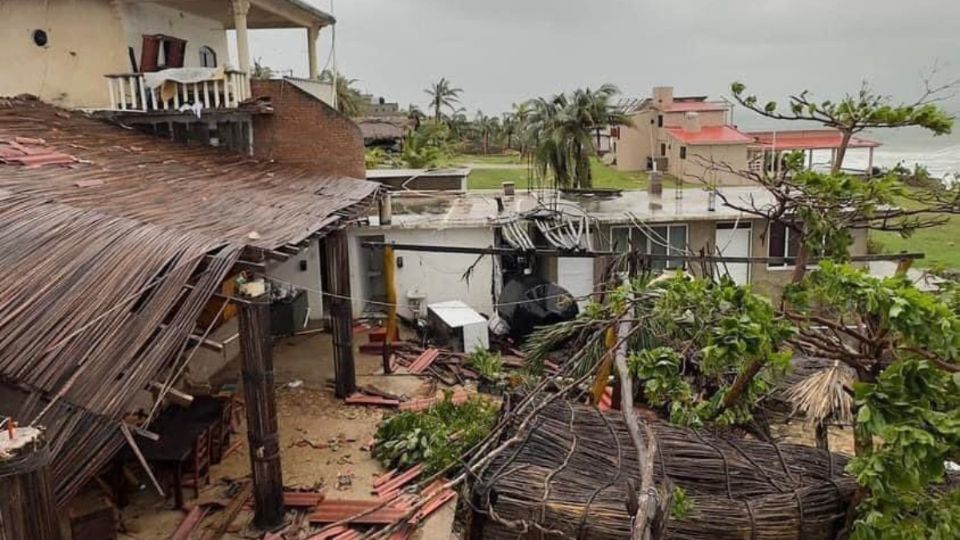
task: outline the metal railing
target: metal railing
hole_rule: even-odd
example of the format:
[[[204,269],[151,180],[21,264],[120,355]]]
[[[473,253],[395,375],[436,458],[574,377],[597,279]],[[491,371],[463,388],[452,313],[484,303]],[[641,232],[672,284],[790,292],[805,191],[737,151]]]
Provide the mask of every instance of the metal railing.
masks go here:
[[[243,71],[227,70],[223,79],[215,79],[186,83],[171,81],[176,90],[173,95],[165,99],[161,95],[161,88],[147,88],[142,74],[136,73],[106,75],[111,110],[118,111],[143,112],[166,111],[177,112],[185,105],[202,104],[204,109],[228,109],[237,108],[239,104],[251,96],[249,79]]]

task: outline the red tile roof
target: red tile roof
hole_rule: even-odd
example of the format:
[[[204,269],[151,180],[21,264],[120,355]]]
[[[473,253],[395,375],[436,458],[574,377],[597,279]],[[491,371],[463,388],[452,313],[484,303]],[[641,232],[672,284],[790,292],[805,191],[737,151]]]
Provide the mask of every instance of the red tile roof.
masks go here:
[[[751,132],[747,134],[765,150],[806,150],[839,148],[841,141],[841,135],[839,131],[828,129],[824,130],[795,130],[771,132]],[[868,148],[881,146],[879,142],[869,140],[854,136],[849,143],[849,148]],[[774,139],[776,143],[774,148]]]
[[[679,141],[689,145],[707,145],[730,144],[746,144],[754,142],[755,140],[732,127],[724,125],[725,126],[704,126],[697,132],[690,132],[678,127],[670,127],[665,129],[671,136]]]
[[[721,111],[728,109],[727,103],[719,102],[693,101],[684,102],[683,101],[675,101],[668,106],[660,107],[667,112],[698,112]]]

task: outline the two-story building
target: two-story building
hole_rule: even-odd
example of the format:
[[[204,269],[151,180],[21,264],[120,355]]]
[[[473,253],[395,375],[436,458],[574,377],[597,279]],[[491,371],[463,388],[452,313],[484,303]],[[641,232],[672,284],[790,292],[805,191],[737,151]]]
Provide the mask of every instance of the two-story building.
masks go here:
[[[813,151],[830,151],[830,165],[836,158],[836,151],[842,141],[837,130],[815,130],[764,132],[742,132],[732,122],[732,104],[726,101],[713,101],[704,96],[675,96],[673,87],[654,87],[651,97],[624,104],[634,125],[611,128],[611,147],[617,169],[627,171],[656,170],[688,183],[719,186],[748,185],[753,182],[742,173],[767,171],[776,172],[781,156],[787,152],[799,151],[807,153],[809,166],[814,167]],[[851,149],[865,149],[869,152],[867,174],[872,170],[873,150],[879,143],[854,136],[848,144]]]
[[[65,108],[86,110],[96,115],[176,140],[207,143],[274,159],[283,159],[281,123],[269,121],[270,114],[284,115],[283,106],[301,108],[303,100],[315,100],[312,112],[295,111],[292,117],[307,118],[311,124],[330,116],[320,104],[332,104],[334,93],[330,85],[319,82],[318,38],[321,30],[336,23],[333,17],[304,0],[50,0],[42,3],[30,0],[4,0],[0,5],[0,96],[33,95],[45,102]],[[300,28],[307,46],[309,76],[276,80],[252,80],[255,73],[251,62],[250,33],[257,29]],[[278,142],[270,148],[254,149],[256,140]],[[231,58],[228,31],[236,43],[237,58]],[[350,136],[362,141],[352,122]],[[288,96],[287,103],[280,103],[279,96]],[[306,160],[293,158],[296,163],[306,164]],[[362,161],[355,174],[362,174]]]

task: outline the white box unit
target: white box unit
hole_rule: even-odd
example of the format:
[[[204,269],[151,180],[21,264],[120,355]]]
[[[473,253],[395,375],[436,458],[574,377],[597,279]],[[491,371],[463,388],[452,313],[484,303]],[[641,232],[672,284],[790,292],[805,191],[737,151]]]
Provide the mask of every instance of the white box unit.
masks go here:
[[[477,350],[485,350],[489,348],[488,320],[461,301],[456,300],[431,304],[427,305],[428,315],[428,324],[432,335],[440,344],[465,353],[471,353]]]

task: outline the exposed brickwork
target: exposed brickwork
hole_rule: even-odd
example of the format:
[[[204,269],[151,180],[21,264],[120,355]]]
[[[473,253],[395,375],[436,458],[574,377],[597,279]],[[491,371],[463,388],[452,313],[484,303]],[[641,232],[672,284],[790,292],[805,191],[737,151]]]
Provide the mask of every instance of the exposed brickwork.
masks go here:
[[[272,101],[275,111],[273,115],[257,115],[254,121],[254,155],[259,158],[275,160],[279,162],[308,166],[320,173],[331,175],[365,178],[363,137],[359,127],[347,117],[289,82],[281,80],[252,80],[251,84],[253,97],[269,97]]]

